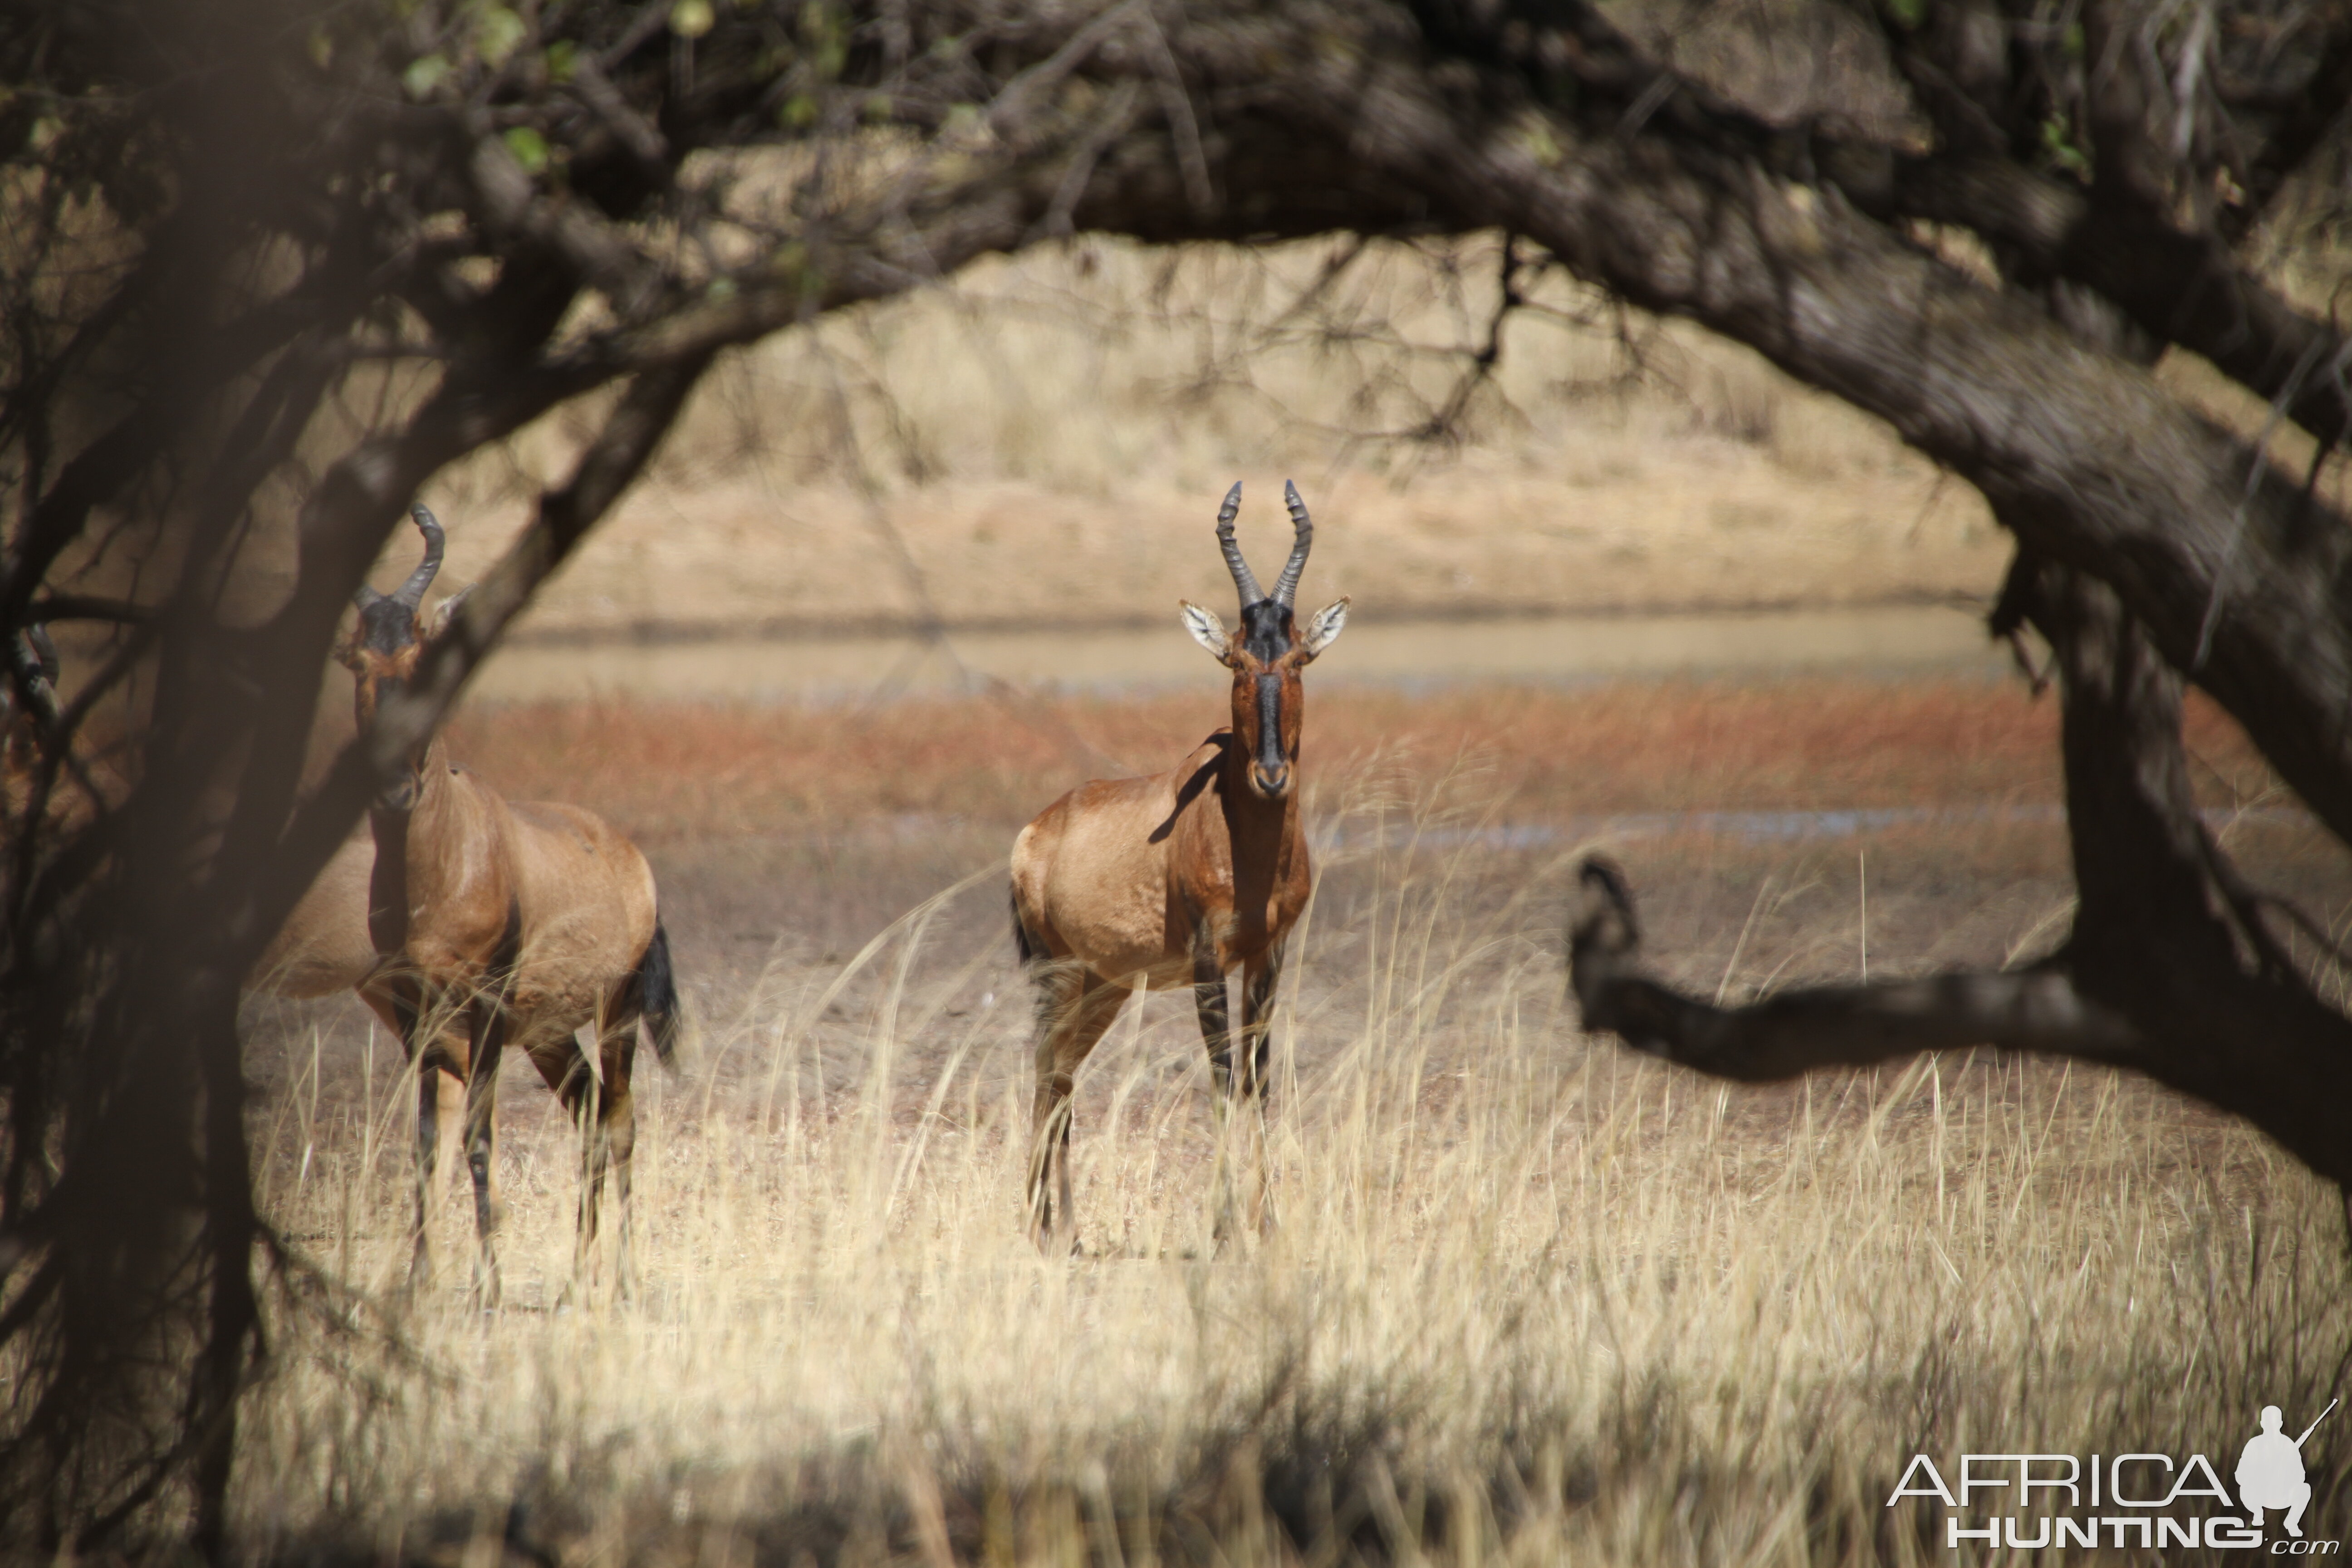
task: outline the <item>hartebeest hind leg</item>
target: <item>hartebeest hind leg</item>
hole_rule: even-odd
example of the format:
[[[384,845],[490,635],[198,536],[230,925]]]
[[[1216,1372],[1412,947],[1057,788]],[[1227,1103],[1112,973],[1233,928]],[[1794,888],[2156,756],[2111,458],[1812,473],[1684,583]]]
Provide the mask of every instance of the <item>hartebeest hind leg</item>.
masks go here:
[[[603,1193],[608,1166],[614,1179],[616,1278],[618,1295],[625,1301],[635,1293],[635,1274],[633,1252],[632,1183],[635,1124],[632,1078],[638,1027],[642,1015],[634,975],[601,1007],[591,1034],[600,1074],[592,1076],[585,1057],[568,1052],[569,1073],[555,1086],[581,1136],[582,1161],[580,1203],[572,1273],[574,1283],[585,1278],[593,1267]]]
[[[1033,1145],[1028,1179],[1028,1205],[1032,1239],[1041,1251],[1050,1253],[1055,1213],[1068,1228],[1071,1249],[1077,1246],[1068,1150],[1075,1072],[1114,1020],[1128,995],[1127,990],[1103,980],[1076,964],[1066,962],[1036,963],[1034,972],[1037,986],[1036,1085],[1033,1109]]]

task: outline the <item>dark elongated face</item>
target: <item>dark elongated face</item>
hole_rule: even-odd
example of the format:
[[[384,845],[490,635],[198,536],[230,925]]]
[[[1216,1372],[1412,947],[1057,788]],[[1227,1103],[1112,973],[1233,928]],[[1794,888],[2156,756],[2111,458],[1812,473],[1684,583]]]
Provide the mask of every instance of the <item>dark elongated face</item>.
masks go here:
[[[353,635],[336,648],[336,657],[354,676],[354,713],[362,735],[371,732],[382,700],[404,689],[412,676],[422,645],[423,632],[415,611],[396,598],[383,596],[362,607]],[[425,747],[414,748],[402,776],[380,792],[377,803],[379,809],[405,810],[414,806]]]
[[[1261,600],[1243,609],[1241,628],[1228,632],[1214,614],[1187,602],[1182,608],[1188,630],[1233,671],[1232,729],[1248,761],[1244,774],[1253,795],[1270,803],[1286,799],[1295,784],[1303,724],[1303,668],[1334,640],[1344,624],[1348,601],[1345,597],[1314,615],[1303,632],[1296,628],[1291,610],[1271,600]]]
[[[442,603],[428,626],[418,619],[423,595],[437,572],[443,553],[444,532],[428,510],[417,504],[411,513],[426,543],[424,560],[397,592],[386,595],[363,586],[355,597],[359,618],[352,635],[336,647],[336,658],[355,675],[355,716],[362,735],[371,734],[383,699],[404,689],[413,677],[423,642],[442,630],[469,590],[463,590]],[[377,809],[408,811],[416,802],[429,737],[410,747],[402,773],[378,793]]]

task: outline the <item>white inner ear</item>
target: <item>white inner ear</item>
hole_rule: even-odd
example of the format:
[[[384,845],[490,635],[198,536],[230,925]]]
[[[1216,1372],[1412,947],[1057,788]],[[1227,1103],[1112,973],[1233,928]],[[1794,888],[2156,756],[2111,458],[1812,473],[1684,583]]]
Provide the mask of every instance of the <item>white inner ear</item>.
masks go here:
[[[1301,640],[1303,648],[1309,657],[1318,655],[1336,640],[1345,625],[1349,599],[1344,596],[1316,613],[1309,622]]]
[[[1213,612],[1187,601],[1180,601],[1180,612],[1185,627],[1194,639],[1222,662],[1228,662],[1230,655],[1230,637],[1224,624]]]
[[[427,638],[437,638],[449,625],[477,584],[469,584],[440,603],[433,616],[426,632]]]

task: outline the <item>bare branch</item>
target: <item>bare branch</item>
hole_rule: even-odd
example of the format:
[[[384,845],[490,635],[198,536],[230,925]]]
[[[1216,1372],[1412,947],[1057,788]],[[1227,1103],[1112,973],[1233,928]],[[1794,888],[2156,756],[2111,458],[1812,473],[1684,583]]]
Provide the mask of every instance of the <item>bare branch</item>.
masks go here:
[[[1867,1065],[1923,1051],[1989,1046],[2129,1064],[2145,1047],[2129,1020],[2080,993],[2063,968],[1952,973],[1920,979],[1787,990],[1745,1006],[1716,1006],[1640,975],[1640,931],[1629,888],[1615,864],[1594,857],[1582,863],[1569,934],[1570,982],[1587,1029],[1616,1032],[1633,1047],[1713,1075],[1752,1082],[1778,1080],[1827,1067]]]

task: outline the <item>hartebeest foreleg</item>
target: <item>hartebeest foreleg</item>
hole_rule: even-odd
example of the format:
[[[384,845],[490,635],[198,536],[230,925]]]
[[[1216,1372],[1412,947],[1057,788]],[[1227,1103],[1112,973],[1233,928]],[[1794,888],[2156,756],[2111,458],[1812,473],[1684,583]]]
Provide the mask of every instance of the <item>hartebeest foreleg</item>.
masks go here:
[[[1193,970],[1196,1007],[1213,1080],[1217,1141],[1213,1238],[1221,1247],[1234,1233],[1234,1166],[1241,1165],[1245,1191],[1243,1207],[1248,1228],[1254,1233],[1264,1229],[1265,1215],[1265,1077],[1272,996],[1281,970],[1278,947],[1244,966],[1241,1062],[1237,1072],[1234,1059],[1227,980],[1213,942],[1204,931],[1193,944]]]
[[[410,1270],[404,1289],[430,1286],[436,1273],[431,1235],[438,1216],[440,1152],[445,1134],[462,1145],[464,1075],[437,1045],[420,1047],[418,1042],[433,1038],[443,1026],[443,1016],[425,1017],[420,985],[412,978],[395,978],[383,984],[404,1054],[416,1071],[417,1110],[415,1178],[416,1224]]]
[[[1273,1224],[1268,1194],[1266,1117],[1270,1097],[1270,1049],[1274,1001],[1282,973],[1284,944],[1278,941],[1244,969],[1243,1075],[1240,1086],[1253,1185],[1246,1215],[1252,1231],[1263,1236]]]
[[[473,1289],[485,1309],[498,1307],[502,1293],[495,1239],[500,1217],[493,1189],[496,1158],[495,1099],[509,1026],[503,983],[477,996],[470,1005],[471,1036],[465,1133],[467,1165],[473,1186],[478,1242]]]
[[[1076,1069],[1115,1019],[1129,994],[1126,989],[1101,979],[1079,965],[1063,963],[1037,966],[1036,1089],[1033,1106],[1033,1146],[1027,1183],[1031,1237],[1041,1251],[1050,1251],[1055,1213],[1071,1227],[1070,1246],[1076,1249],[1069,1152],[1072,1098]]]

